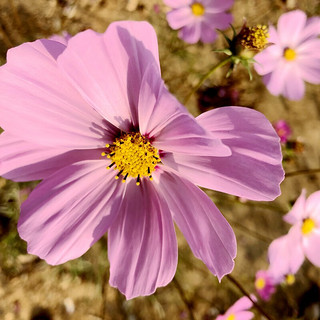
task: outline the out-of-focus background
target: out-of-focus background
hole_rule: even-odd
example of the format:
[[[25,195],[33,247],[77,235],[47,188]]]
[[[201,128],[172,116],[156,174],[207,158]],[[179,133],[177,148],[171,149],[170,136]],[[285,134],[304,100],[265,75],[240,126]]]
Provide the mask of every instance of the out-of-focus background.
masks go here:
[[[26,253],[26,244],[19,238],[16,229],[20,206],[37,183],[16,183],[0,178],[0,319],[6,320],[65,319],[89,320],[110,319],[213,319],[243,295],[227,277],[219,282],[191,252],[181,233],[177,230],[179,246],[179,263],[175,278],[168,286],[158,289],[154,295],[126,301],[122,295],[108,284],[107,237],[102,238],[82,257],[59,266],[52,267],[39,259]],[[226,46],[222,36],[213,44],[187,44],[177,38],[177,32],[170,29],[166,20],[167,7],[159,0],[0,0],[0,63],[4,65],[7,50],[24,42],[46,37],[66,31],[72,35],[89,28],[103,33],[110,23],[117,20],[147,20],[153,25],[158,35],[162,75],[171,92],[182,102],[199,80],[215,63],[224,58],[223,54],[212,51]],[[292,127],[292,135],[284,150],[286,173],[320,168],[320,86],[308,85],[305,96],[301,101],[293,102],[280,97],[274,97],[267,91],[258,75],[253,70],[253,80],[249,81],[248,73],[240,65],[229,78],[225,78],[227,69],[223,68],[212,75],[189,101],[186,107],[195,116],[207,110],[228,105],[241,105],[261,111],[273,123],[282,118]],[[305,187],[308,194],[320,189],[320,173],[309,171],[288,176],[282,184],[282,195],[272,203],[253,202],[212,191],[208,193],[232,226],[237,236],[238,250],[235,268],[231,275],[250,293],[255,293],[254,282],[256,270],[268,268],[267,249],[272,240],[286,233],[289,227],[281,219]],[[292,286],[280,285],[277,292],[269,302],[260,302],[262,307],[275,319],[320,319],[320,270],[306,261],[296,276],[296,281]],[[279,16],[286,11],[299,8],[311,16],[320,14],[320,0],[236,0],[231,10],[234,17],[234,27],[239,31],[245,17],[248,25],[276,23]],[[255,310],[255,320],[264,318]],[[231,30],[225,31],[231,36]]]

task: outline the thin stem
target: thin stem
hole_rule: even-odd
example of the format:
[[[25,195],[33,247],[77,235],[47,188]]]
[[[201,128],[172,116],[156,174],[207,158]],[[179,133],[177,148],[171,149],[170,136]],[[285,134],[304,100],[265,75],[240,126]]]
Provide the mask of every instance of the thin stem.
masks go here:
[[[205,80],[210,77],[212,73],[221,67],[222,67],[231,61],[231,57],[226,58],[228,59],[223,60],[216,65],[211,69],[202,77],[198,83],[193,89],[183,102],[183,104],[186,104],[194,93],[198,90]]]
[[[189,315],[191,320],[195,320],[196,319],[193,312],[193,306],[191,302],[187,299],[183,290],[180,284],[176,278],[175,276],[173,279],[173,282],[180,296],[180,297],[186,306],[189,312]]]
[[[228,221],[236,228],[245,232],[245,234],[247,234],[268,244],[272,241],[274,240],[257,232],[248,228],[245,226],[239,223],[234,220],[233,220],[228,217]]]
[[[288,177],[297,176],[295,175],[309,174],[320,173],[320,168],[316,168],[318,169],[309,169],[301,170],[290,172],[289,172],[285,174],[286,178]]]
[[[245,296],[249,298],[249,299],[253,304],[256,309],[264,316],[269,320],[275,320],[263,310],[262,307],[253,300],[250,295],[243,287],[234,277],[229,274],[230,275],[226,275],[226,278],[236,286]]]

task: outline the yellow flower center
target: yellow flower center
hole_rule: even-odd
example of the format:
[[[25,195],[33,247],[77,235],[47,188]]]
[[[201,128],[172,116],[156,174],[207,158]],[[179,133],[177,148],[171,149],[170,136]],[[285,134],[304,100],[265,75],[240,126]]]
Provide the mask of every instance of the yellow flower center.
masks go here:
[[[308,218],[304,220],[302,225],[301,230],[304,235],[306,235],[312,232],[316,225],[314,220],[310,218]]]
[[[226,320],[236,320],[236,316],[234,314],[230,314],[227,318]]]
[[[240,42],[241,44],[245,49],[260,50],[264,49],[268,43],[267,37],[268,38],[269,37],[268,30],[267,26],[263,25],[258,25],[254,27],[244,27],[241,31],[239,35]]]
[[[202,16],[204,14],[205,10],[203,5],[197,2],[196,2],[191,5],[192,13],[196,16]]]
[[[290,61],[295,60],[296,56],[296,52],[292,49],[290,48],[286,48],[284,51],[284,56],[286,60]]]
[[[286,274],[285,282],[287,285],[291,285],[294,284],[295,280],[295,276],[292,274],[288,274],[287,276]]]
[[[119,172],[115,178],[118,179],[121,174],[123,178],[124,183],[129,175],[137,179],[136,185],[140,185],[140,177],[149,177],[152,181],[152,176],[151,174],[155,169],[160,160],[159,154],[157,149],[151,145],[150,141],[139,133],[125,133],[114,141],[112,145],[107,144],[108,152],[102,152],[101,156],[106,156],[113,161],[112,162],[108,169],[114,166]]]
[[[259,290],[263,289],[265,287],[266,283],[264,278],[257,278],[255,282],[255,287]]]

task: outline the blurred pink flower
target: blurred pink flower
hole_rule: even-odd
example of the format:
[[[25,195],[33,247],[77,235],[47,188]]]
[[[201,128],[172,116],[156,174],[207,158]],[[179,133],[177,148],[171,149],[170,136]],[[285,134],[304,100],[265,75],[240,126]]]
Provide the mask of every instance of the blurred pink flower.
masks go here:
[[[269,270],[274,277],[280,279],[289,274],[295,274],[303,263],[305,256],[312,263],[320,268],[320,257],[319,253],[320,241],[320,191],[315,192],[306,199],[306,192],[304,189],[301,194],[288,214],[283,217],[285,221],[293,225],[287,235],[281,237],[273,241],[270,246],[268,254],[269,256],[270,266]]]
[[[175,30],[180,29],[178,34],[180,38],[189,43],[195,43],[200,40],[205,43],[214,42],[217,36],[216,29],[227,29],[232,21],[232,15],[224,12],[229,9],[230,9],[233,4],[233,0],[164,0],[165,4],[173,9],[167,15],[168,22],[171,28]]]
[[[252,319],[254,316],[253,312],[248,311],[253,305],[252,301],[247,297],[242,297],[231,306],[226,312],[226,313],[217,317],[216,320],[248,320]],[[252,294],[251,298],[255,300],[255,298]]]
[[[59,42],[65,45],[67,45],[68,42],[71,38],[72,36],[68,33],[69,32],[63,31],[61,35],[53,35],[47,39]]]
[[[275,129],[277,133],[280,138],[281,143],[286,143],[288,140],[292,132],[290,127],[285,120],[279,120],[273,124],[273,126]]]
[[[317,38],[320,33],[320,17],[313,17],[308,19],[305,13],[300,10],[296,10],[284,14],[279,18],[277,31],[273,26],[269,26],[269,43],[273,44],[254,57],[257,62],[254,66],[259,75],[264,75],[263,80],[269,90],[273,95],[277,95],[281,94],[291,100],[298,100],[303,97],[305,90],[304,80],[314,84],[320,84],[320,39]]]
[[[272,200],[280,194],[279,184],[283,179],[279,138],[269,122],[261,113],[247,108],[227,107],[207,112],[194,119],[166,88],[161,78],[156,34],[148,22],[113,22],[104,34],[88,30],[73,36],[66,45],[46,39],[24,44],[9,50],[7,63],[0,68],[0,120],[5,132],[0,135],[0,174],[9,179],[22,181],[43,179],[22,205],[18,229],[20,236],[28,242],[28,252],[39,256],[54,265],[79,257],[107,232],[110,267],[110,284],[116,287],[129,298],[153,293],[157,287],[166,285],[174,276],[177,264],[177,247],[173,219],[186,238],[195,256],[203,260],[212,273],[220,279],[233,269],[236,252],[236,240],[231,227],[207,195],[195,185],[257,200]]]
[[[264,270],[260,270],[256,273],[255,286],[256,290],[259,295],[262,299],[266,301],[270,299],[270,298],[276,290],[274,280],[273,278],[268,271]]]

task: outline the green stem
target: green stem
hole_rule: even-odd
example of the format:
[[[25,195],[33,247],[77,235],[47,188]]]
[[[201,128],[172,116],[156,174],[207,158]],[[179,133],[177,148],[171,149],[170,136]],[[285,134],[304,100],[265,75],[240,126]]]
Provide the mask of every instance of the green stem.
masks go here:
[[[264,311],[261,306],[254,301],[251,297],[250,295],[243,287],[234,277],[229,274],[230,275],[226,275],[226,278],[234,284],[242,293],[243,294],[252,302],[254,306],[265,318],[269,320],[273,320],[273,318]]]
[[[183,102],[184,105],[188,102],[192,95],[198,90],[205,80],[211,76],[216,70],[222,67],[231,61],[232,57],[228,57],[227,59],[223,60],[216,65],[211,69],[202,77],[198,83],[193,89]]]

